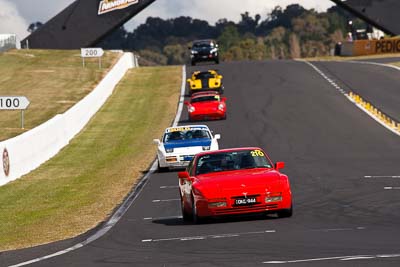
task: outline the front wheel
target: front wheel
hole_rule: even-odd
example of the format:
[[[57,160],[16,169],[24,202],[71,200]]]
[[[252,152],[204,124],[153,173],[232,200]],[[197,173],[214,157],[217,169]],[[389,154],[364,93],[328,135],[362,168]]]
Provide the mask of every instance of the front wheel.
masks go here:
[[[188,213],[186,212],[185,207],[184,201],[182,197],[181,198],[181,203],[182,215],[183,221],[185,221],[186,222],[191,220],[192,219]]]
[[[158,172],[160,173],[168,171],[170,169],[167,167],[161,167],[159,161],[158,162]]]
[[[192,200],[192,220],[194,224],[198,224],[202,222],[202,219],[198,216],[197,211],[196,202],[195,204],[193,197]]]
[[[277,212],[278,217],[283,218],[285,218],[292,217],[293,213],[293,205],[291,205],[289,209],[284,209]]]

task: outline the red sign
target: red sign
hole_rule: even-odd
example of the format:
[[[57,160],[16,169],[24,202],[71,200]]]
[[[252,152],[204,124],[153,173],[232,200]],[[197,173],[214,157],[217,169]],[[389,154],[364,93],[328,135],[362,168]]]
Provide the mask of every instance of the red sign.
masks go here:
[[[9,155],[7,149],[5,148],[3,152],[3,169],[6,177],[8,177],[10,172],[10,164]]]

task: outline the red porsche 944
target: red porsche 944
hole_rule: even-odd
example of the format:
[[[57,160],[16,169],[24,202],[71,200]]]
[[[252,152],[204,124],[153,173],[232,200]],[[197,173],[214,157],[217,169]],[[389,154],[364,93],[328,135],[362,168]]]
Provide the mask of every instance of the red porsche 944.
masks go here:
[[[190,121],[201,120],[226,119],[226,97],[222,97],[218,92],[211,91],[209,92],[201,92],[193,94],[189,101],[184,102],[188,109],[189,119]]]
[[[261,148],[243,148],[227,149],[200,153],[195,156],[185,171],[178,173],[181,199],[182,214],[184,220],[192,220],[196,222],[206,217],[214,217],[222,215],[228,215],[252,213],[275,213],[280,217],[291,217],[293,208],[292,205],[292,197],[290,185],[288,177],[280,172],[280,169],[284,168],[284,162],[278,162],[274,165],[266,154]]]

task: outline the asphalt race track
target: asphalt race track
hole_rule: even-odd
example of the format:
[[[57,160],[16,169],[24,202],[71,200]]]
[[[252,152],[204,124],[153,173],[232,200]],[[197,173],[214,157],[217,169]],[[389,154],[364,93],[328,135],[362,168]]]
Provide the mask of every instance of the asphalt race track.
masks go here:
[[[294,214],[292,218],[278,219],[273,215],[218,219],[198,225],[182,222],[176,172],[153,173],[138,197],[116,226],[101,238],[81,248],[65,254],[35,263],[29,266],[232,266],[400,266],[400,137],[381,126],[358,108],[306,63],[293,61],[269,61],[265,62],[246,62],[215,65],[204,65],[188,68],[188,72],[199,69],[217,68],[224,75],[225,93],[228,99],[228,117],[226,121],[206,122],[213,131],[222,135],[220,142],[222,148],[245,146],[259,146],[266,150],[274,161],[284,161],[287,167],[282,171],[290,176],[294,200]],[[398,72],[368,66],[360,67],[346,63],[333,63],[321,66],[349,87],[357,86],[358,93],[368,93],[371,98],[375,97],[376,84],[385,84],[391,90],[382,92],[385,96],[376,100],[384,111],[387,103],[389,112],[396,112],[396,117],[400,115],[398,105],[400,96]],[[17,264],[65,248],[81,240],[74,239],[42,247],[0,254],[0,266]],[[184,110],[180,124],[186,124],[187,114]],[[397,101],[397,109],[389,103],[390,98]]]

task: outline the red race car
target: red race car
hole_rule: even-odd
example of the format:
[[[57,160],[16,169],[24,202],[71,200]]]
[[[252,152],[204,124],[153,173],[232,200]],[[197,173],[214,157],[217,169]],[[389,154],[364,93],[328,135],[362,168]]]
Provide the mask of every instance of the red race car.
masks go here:
[[[204,92],[194,93],[191,97],[190,101],[185,101],[185,105],[188,107],[189,121],[200,120],[225,119],[226,119],[226,97],[222,97],[218,92],[211,91],[209,92]]]
[[[289,180],[287,176],[278,171],[284,167],[284,162],[277,162],[274,166],[264,151],[259,148],[251,147],[249,148],[240,148],[203,152],[196,155],[190,163],[186,170],[178,173],[181,199],[182,214],[184,220],[192,220],[196,223],[203,218],[208,217],[213,217],[221,215],[230,215],[252,213],[275,213],[280,217],[292,217],[292,198]]]

